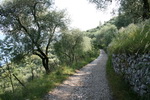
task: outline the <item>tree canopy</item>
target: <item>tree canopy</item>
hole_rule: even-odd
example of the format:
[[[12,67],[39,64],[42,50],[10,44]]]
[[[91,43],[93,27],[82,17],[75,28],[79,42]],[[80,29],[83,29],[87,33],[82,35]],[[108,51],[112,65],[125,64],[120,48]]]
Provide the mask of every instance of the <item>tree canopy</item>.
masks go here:
[[[68,64],[72,64],[77,58],[81,53],[82,55],[83,50],[82,46],[83,38],[82,32],[79,30],[76,29],[72,30],[67,30],[63,31],[61,35],[59,36],[60,40],[56,42],[54,46],[55,50],[57,56],[59,57],[60,61],[65,63],[66,62]]]
[[[141,20],[142,18],[142,20],[149,19],[150,17],[150,1],[148,0],[114,0],[120,3],[117,4],[120,4],[119,10],[118,10],[120,14],[124,14],[132,19],[132,22],[137,22],[137,20]],[[96,4],[98,9],[102,9],[108,7],[109,5],[112,1],[113,0],[88,0],[88,1]]]
[[[63,11],[58,11],[54,9],[52,5],[54,1],[50,0],[11,0],[13,1],[8,1],[0,5],[0,29],[7,35],[7,39],[11,40],[11,42],[13,45],[12,47],[15,52],[17,52],[16,56],[23,51],[24,54],[34,54],[40,57],[42,60],[43,65],[47,73],[51,72],[50,71],[48,64],[49,52],[50,46],[55,37],[56,30],[60,29],[61,28],[66,28],[67,23],[68,21],[65,17],[65,12]]]

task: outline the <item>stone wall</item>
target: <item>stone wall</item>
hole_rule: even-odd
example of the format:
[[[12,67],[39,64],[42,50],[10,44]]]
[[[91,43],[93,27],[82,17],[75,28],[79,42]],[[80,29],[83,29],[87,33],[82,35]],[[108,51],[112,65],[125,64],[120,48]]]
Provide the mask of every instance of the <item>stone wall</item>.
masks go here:
[[[125,80],[129,83],[134,91],[141,95],[148,94],[150,94],[150,54],[142,54],[132,55],[120,54],[116,54],[112,56],[112,60],[114,69],[116,73],[121,74],[123,75]]]

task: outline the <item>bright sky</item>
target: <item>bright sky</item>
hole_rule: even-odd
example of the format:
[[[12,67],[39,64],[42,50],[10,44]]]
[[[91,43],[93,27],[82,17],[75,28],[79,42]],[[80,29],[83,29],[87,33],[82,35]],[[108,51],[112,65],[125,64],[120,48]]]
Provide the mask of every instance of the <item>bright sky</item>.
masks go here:
[[[104,12],[103,12],[99,10],[97,10],[95,5],[88,2],[88,0],[55,0],[55,4],[57,7],[57,8],[61,10],[62,9],[66,9],[69,16],[71,20],[71,22],[70,27],[73,28],[78,28],[84,31],[90,29],[97,27],[99,25],[99,21],[100,22],[104,23],[104,21],[107,21],[112,18],[112,15],[110,13],[111,9],[115,6],[114,4],[108,7],[110,8]],[[4,37],[0,31],[0,39],[3,39]]]
[[[112,14],[110,14],[110,8],[111,10],[113,6],[114,8],[114,4],[111,6],[109,6],[109,9],[104,12],[103,12],[99,10],[97,10],[95,5],[88,2],[88,0],[55,0],[55,5],[60,9],[66,9],[71,19],[71,27],[76,28],[78,28],[82,30],[86,30],[97,27],[99,25],[99,21],[100,22],[104,23],[104,21],[107,21],[112,18]]]

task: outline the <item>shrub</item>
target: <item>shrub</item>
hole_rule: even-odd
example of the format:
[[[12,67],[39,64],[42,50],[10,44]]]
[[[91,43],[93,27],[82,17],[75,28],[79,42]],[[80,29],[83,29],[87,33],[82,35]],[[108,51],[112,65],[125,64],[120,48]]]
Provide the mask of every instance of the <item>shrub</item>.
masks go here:
[[[111,53],[125,53],[129,54],[142,53],[149,53],[150,47],[150,20],[146,20],[146,21],[136,25],[137,24],[130,24],[128,27],[120,29],[118,34],[116,36],[112,41],[108,48],[108,51]]]
[[[100,48],[102,48],[106,50],[107,47],[111,42],[117,32],[118,31],[116,26],[114,25],[108,24],[104,26],[98,31],[98,33],[96,37],[96,41]]]

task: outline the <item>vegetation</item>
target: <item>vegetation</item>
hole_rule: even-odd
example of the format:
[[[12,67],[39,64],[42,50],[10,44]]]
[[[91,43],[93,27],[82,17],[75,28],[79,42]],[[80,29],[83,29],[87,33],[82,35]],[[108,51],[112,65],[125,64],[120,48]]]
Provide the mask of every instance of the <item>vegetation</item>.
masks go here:
[[[135,0],[137,1],[133,0],[114,0],[119,3],[118,4],[119,6],[120,4],[119,9],[118,11],[120,15],[124,14],[126,17],[130,19],[133,23],[137,23],[140,19],[140,21],[147,19],[149,19],[150,17],[150,1],[148,0]],[[97,8],[100,9],[104,9],[108,7],[112,1],[113,0],[88,0],[88,1],[93,3],[96,4]]]
[[[76,69],[79,69],[89,62],[93,60],[97,56],[99,48],[103,49],[109,53],[107,54],[120,53],[132,54],[143,53],[150,53],[150,13],[149,9],[150,3],[148,0],[115,0],[120,2],[119,15],[113,18],[107,22],[93,29],[83,32],[78,29],[69,30],[67,26],[68,26],[69,21],[64,10],[56,10],[53,6],[53,0],[7,0],[2,4],[0,6],[0,28],[6,36],[4,40],[0,40],[0,64],[0,85],[0,97],[4,100],[24,100],[22,99],[40,100],[47,92],[53,88],[58,85],[70,75],[74,73]],[[131,91],[129,87],[123,80],[122,76],[117,75],[113,70],[111,62],[111,56],[107,63],[107,74],[113,93],[114,98],[118,100],[138,100],[138,96],[135,93]],[[107,6],[112,0],[88,0],[91,2],[96,3],[98,8],[106,8]]]
[[[3,3],[5,4],[0,5],[0,28],[6,36],[4,40],[0,40],[0,59],[1,63],[0,70],[0,97],[4,100],[18,100],[16,99],[22,100],[24,99],[39,100],[50,90],[59,84],[70,75],[72,75],[75,71],[75,70],[80,68],[94,59],[97,55],[99,50],[95,49],[91,42],[91,38],[84,35],[81,31],[77,29],[69,30],[67,29],[67,25],[69,20],[67,19],[64,11],[58,11],[52,8],[53,2],[48,0],[27,0],[29,1],[23,0],[15,0],[11,1],[7,1]],[[47,75],[43,74],[46,72]]]
[[[22,100],[26,99],[37,100],[41,100],[44,96],[47,93],[52,89],[58,85],[69,76],[73,74],[74,73],[76,69],[80,69],[81,68],[86,64],[95,59],[98,53],[96,54],[97,53],[93,54],[93,57],[81,60],[77,63],[72,64],[74,65],[69,66],[63,65],[59,66],[52,72],[48,75],[42,75],[38,73],[38,71],[36,71],[36,75],[37,73],[38,75],[34,76],[39,78],[35,78],[33,81],[27,82],[25,83],[26,87],[27,88],[22,88],[19,86],[17,86],[15,85],[15,92],[12,93],[10,87],[8,86],[9,82],[5,83],[6,85],[7,83],[7,91],[5,88],[5,92],[4,94],[0,93],[0,98],[1,96],[2,100]],[[23,77],[22,75],[30,76],[29,69],[22,69],[25,71],[23,71],[24,73],[23,74],[19,73],[19,76]],[[16,70],[21,70],[20,68],[16,68]],[[15,84],[17,84],[14,80],[12,81],[16,83]],[[35,71],[33,72],[35,73]]]
[[[96,38],[97,44],[101,47],[106,50],[108,48],[106,48],[110,43],[114,37],[118,30],[117,29],[115,25],[108,24],[104,26],[99,30],[101,31],[98,31]]]
[[[120,15],[111,19],[105,23],[105,24],[109,23],[116,26],[118,30],[119,29],[123,27],[127,27],[130,23],[131,25],[132,21],[131,18],[128,17],[124,14],[120,14]]]
[[[11,1],[7,1],[2,4],[4,5],[0,5],[0,29],[7,35],[5,39],[7,42],[8,40],[7,45],[12,45],[8,47],[12,55],[12,59],[16,59],[19,60],[25,56],[34,54],[40,57],[44,68],[47,74],[50,73],[49,60],[50,51],[52,42],[54,41],[56,30],[61,29],[61,28],[65,29],[68,21],[65,15],[64,11],[57,11],[52,9],[52,4],[54,3],[50,0],[42,0],[44,1],[38,0],[15,0]],[[3,46],[5,49],[6,47]]]
[[[112,40],[116,35],[118,32],[118,31],[117,27],[113,24],[110,23],[112,22],[106,22],[105,24],[94,29],[89,30],[84,33],[86,35],[92,39],[92,44],[93,44],[95,48],[100,48],[105,50],[106,52],[107,50],[107,48],[109,44],[110,44]]]
[[[109,46],[109,49],[108,50],[112,53],[127,53],[125,54],[130,53],[131,54],[140,53],[149,53],[150,47],[150,20],[146,20],[146,21],[136,25],[134,24],[130,24],[128,27],[120,29],[119,32],[113,40]]]
[[[59,36],[60,40],[55,43],[54,46],[56,55],[58,56],[60,61],[63,63],[65,63],[69,65],[74,63],[75,62],[77,63],[81,59],[85,58],[86,54],[84,54],[88,51],[90,52],[92,49],[91,43],[90,40],[89,41],[86,37],[87,40],[83,39],[85,38],[80,30],[74,29],[75,30],[67,31],[61,32],[63,33]]]
[[[4,100],[16,100],[16,98],[23,99],[29,99],[36,100],[40,99],[50,90],[60,83],[70,75],[74,73],[76,69],[79,69],[91,61],[95,59],[94,58],[98,56],[97,54],[99,54],[97,49],[94,48],[91,43],[91,39],[83,35],[81,31],[77,30],[66,30],[64,34],[63,32],[60,36],[57,37],[55,42],[53,42],[53,47],[55,48],[51,48],[51,54],[49,58],[49,65],[53,67],[51,67],[51,72],[47,75],[44,74],[44,67],[42,67],[42,65],[40,57],[36,56],[37,55],[25,56],[20,62],[13,60],[12,61],[9,57],[9,52],[10,50],[8,49],[9,45],[5,50],[5,43],[2,42],[6,40],[1,40],[2,44],[1,43],[2,60],[6,62],[4,64],[1,68],[0,73],[1,74],[0,79],[1,80],[0,85],[1,88],[0,93],[0,97]],[[63,54],[68,54],[66,55],[68,56],[64,55]]]
[[[102,25],[90,30],[86,31],[86,33],[85,34],[91,38],[92,38],[94,46],[96,47],[103,48],[110,56],[107,63],[107,77],[109,81],[109,84],[113,94],[114,99],[117,100],[148,100],[146,99],[147,97],[145,96],[140,96],[131,89],[128,83],[124,80],[123,76],[119,75],[114,72],[113,66],[111,62],[111,55],[114,54],[141,54],[150,53],[149,51],[150,49],[150,25],[150,21],[149,19],[139,23],[135,24],[129,19],[124,15],[120,15],[117,17],[115,17]]]
[[[113,97],[114,100],[143,100],[139,98],[142,98],[136,94],[133,90],[131,90],[130,86],[127,84],[123,78],[123,76],[119,75],[116,73],[115,72],[112,65],[111,58],[112,60],[111,56],[109,56],[106,67],[107,77],[107,78],[109,82],[109,86],[110,86]]]

